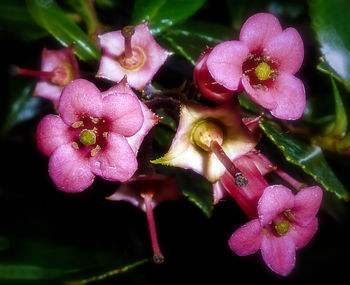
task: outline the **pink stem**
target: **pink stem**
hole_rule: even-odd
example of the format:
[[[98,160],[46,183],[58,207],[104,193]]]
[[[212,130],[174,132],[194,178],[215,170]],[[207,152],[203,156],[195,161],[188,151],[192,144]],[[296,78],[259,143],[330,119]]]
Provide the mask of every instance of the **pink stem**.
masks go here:
[[[19,75],[24,75],[38,77],[48,79],[53,77],[54,76],[54,72],[42,71],[38,71],[26,69],[21,68],[17,67],[14,68],[16,68],[15,73]]]
[[[222,148],[217,141],[213,140],[210,145],[211,150],[215,153],[216,156],[224,166],[229,173],[231,174],[234,179],[236,185],[242,187],[246,186],[248,185],[248,181],[244,176],[242,172],[238,169],[226,154]]]
[[[159,264],[163,262],[164,261],[164,257],[160,249],[158,242],[154,218],[153,211],[152,201],[153,193],[146,193],[141,195],[144,199],[145,206],[148,223],[150,234],[152,244],[153,252],[153,259],[155,263]]]
[[[307,186],[303,183],[298,181],[282,170],[281,169],[277,169],[276,171],[275,169],[275,173],[288,183],[294,188],[298,191]]]

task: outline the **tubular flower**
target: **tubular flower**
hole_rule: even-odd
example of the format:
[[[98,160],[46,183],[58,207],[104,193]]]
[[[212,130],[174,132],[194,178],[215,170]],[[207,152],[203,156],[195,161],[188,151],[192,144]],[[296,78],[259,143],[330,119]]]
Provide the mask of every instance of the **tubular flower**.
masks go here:
[[[136,152],[137,148],[132,148],[126,138],[135,135],[142,127],[144,123],[143,111],[137,96],[130,91],[126,92],[121,92],[117,89],[100,92],[94,84],[84,79],[78,79],[73,81],[64,88],[58,106],[58,115],[48,115],[40,121],[37,132],[37,143],[40,150],[50,157],[49,164],[49,173],[52,180],[59,189],[66,192],[78,192],[82,191],[91,185],[96,175],[110,181],[126,181],[133,175],[137,168]],[[124,86],[121,90],[125,90]]]
[[[107,33],[99,36],[99,40],[102,51],[102,55],[97,76],[108,79],[115,82],[119,82],[126,76],[130,86],[141,91],[149,81],[150,82],[153,77],[171,53],[159,46],[154,39],[148,28],[148,23],[143,23],[134,27],[132,26],[126,26],[121,30]]]
[[[300,118],[305,108],[306,103],[304,85],[294,74],[300,69],[304,57],[303,42],[298,32],[293,27],[283,30],[277,18],[271,14],[259,13],[250,17],[244,24],[241,30],[239,41],[228,41],[221,43],[204,53],[197,63],[195,79],[203,95],[216,102],[221,103],[225,102],[233,96],[233,92],[237,91],[242,87],[254,102],[271,111],[272,116],[282,119],[294,120]]]
[[[154,218],[153,213],[153,209],[161,202],[169,200],[177,200],[182,198],[182,195],[176,186],[173,178],[157,174],[153,174],[149,175],[137,175],[126,182],[121,184],[120,188],[113,194],[107,200],[125,201],[129,202],[146,213],[147,217],[150,235],[152,243],[153,253],[153,259],[155,263],[161,263],[164,261],[164,257],[159,247]]]
[[[240,173],[234,166],[231,161],[236,158],[250,151],[256,144],[255,139],[251,136],[249,131],[243,123],[240,116],[239,107],[237,102],[231,101],[220,106],[213,108],[197,105],[181,105],[180,118],[178,128],[169,150],[164,156],[151,162],[158,164],[163,164],[187,169],[191,169],[207,178],[211,182],[213,183],[220,179],[227,168],[234,177]],[[236,176],[236,181],[242,177]],[[245,180],[240,182],[246,184]]]
[[[274,185],[266,188],[259,200],[257,209],[258,213],[258,218],[252,220],[234,232],[229,240],[229,246],[237,255],[244,256],[252,254],[260,249],[263,259],[270,269],[280,275],[288,275],[294,267],[295,263],[295,251],[305,246],[311,239],[317,230],[318,225],[318,221],[315,216],[319,209],[322,198],[322,191],[320,187],[316,186],[305,188],[295,195],[287,188],[281,185]]]
[[[74,79],[80,78],[80,73],[77,60],[74,54],[74,46],[70,46],[66,48],[58,50],[51,50],[43,49],[42,54],[41,67],[41,71],[37,71],[20,68],[17,68],[17,73],[21,75],[25,75],[39,77],[40,81],[36,85],[34,92],[34,96],[39,96],[51,100],[56,107],[58,106],[58,102],[62,91],[65,86]]]

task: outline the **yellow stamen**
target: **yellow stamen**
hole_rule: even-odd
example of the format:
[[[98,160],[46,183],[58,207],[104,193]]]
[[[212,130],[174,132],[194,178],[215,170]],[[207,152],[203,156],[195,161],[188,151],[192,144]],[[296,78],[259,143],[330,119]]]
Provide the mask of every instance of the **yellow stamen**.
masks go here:
[[[85,145],[94,145],[96,142],[96,136],[94,132],[90,130],[86,129],[85,129],[80,133],[79,140],[80,142]]]
[[[206,151],[211,151],[211,142],[213,141],[217,141],[219,145],[222,145],[224,136],[222,128],[216,123],[208,120],[204,120],[200,122],[193,128],[192,133],[192,140],[197,146]]]
[[[290,223],[289,222],[285,220],[286,221],[281,221],[281,222],[275,225],[275,229],[278,234],[280,235],[284,235],[288,232],[290,227]]]

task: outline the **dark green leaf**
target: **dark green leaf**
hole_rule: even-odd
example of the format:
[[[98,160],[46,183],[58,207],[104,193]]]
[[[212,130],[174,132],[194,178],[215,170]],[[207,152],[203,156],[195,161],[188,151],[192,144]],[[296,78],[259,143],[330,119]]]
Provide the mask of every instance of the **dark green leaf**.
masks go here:
[[[89,1],[83,0],[66,0],[65,2],[75,10],[82,18],[86,26],[87,31],[88,35],[93,35],[96,31],[97,26],[97,22],[95,17],[94,12],[90,6],[89,5]]]
[[[349,195],[328,164],[324,156],[321,148],[317,146],[313,146],[298,140],[286,134],[272,123],[264,119],[260,120],[260,126],[268,137],[276,144],[278,148],[282,150],[283,154],[288,161],[301,167],[304,172],[312,176],[316,181],[322,185],[324,189],[333,193],[339,198],[346,200],[349,200]]]
[[[192,1],[184,0],[136,0],[135,2],[133,14],[132,19],[133,24],[138,24],[144,21],[149,21],[151,32],[155,35],[160,34],[174,25],[185,20],[194,14],[205,2],[205,0],[190,0]]]
[[[349,23],[350,9],[350,1],[346,0],[310,0],[308,1],[310,8],[310,15],[313,29],[314,29],[321,47],[321,51],[327,63],[334,71],[343,82],[348,90],[350,90],[350,27]]]
[[[9,131],[15,126],[25,121],[33,118],[41,112],[42,102],[41,98],[37,97],[32,97],[33,89],[33,85],[13,80],[10,83],[10,97],[6,111],[4,121],[2,127],[2,135],[4,135]]]
[[[191,171],[181,170],[183,169],[179,170],[176,174],[175,182],[184,195],[189,198],[189,200],[196,204],[204,213],[207,217],[211,216],[213,209],[213,196],[212,184],[203,177]]]
[[[36,22],[58,40],[62,44],[65,46],[70,46],[73,42],[75,45],[75,52],[79,58],[85,61],[97,60],[100,56],[100,51],[98,48],[80,28],[79,26],[69,19],[63,10],[52,0],[27,0],[27,6],[31,15]]]
[[[262,114],[264,111],[264,109],[251,100],[249,96],[244,92],[238,96],[238,99],[241,106],[249,111],[250,111],[257,114]]]

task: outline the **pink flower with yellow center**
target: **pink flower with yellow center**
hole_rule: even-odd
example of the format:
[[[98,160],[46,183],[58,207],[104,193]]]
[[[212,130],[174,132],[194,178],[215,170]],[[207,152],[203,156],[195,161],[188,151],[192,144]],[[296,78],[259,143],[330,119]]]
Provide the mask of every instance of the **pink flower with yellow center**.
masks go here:
[[[39,96],[51,100],[54,104],[57,107],[60,96],[63,89],[69,82],[80,77],[80,73],[77,60],[74,54],[74,46],[70,46],[66,48],[58,50],[53,50],[43,49],[42,54],[41,67],[41,71],[28,70],[30,69],[17,68],[16,72],[20,75],[23,75],[39,77],[40,81],[36,85],[34,92],[34,96]]]
[[[40,150],[50,157],[49,164],[49,173],[52,180],[59,189],[66,192],[78,192],[82,191],[91,185],[96,175],[110,181],[125,181],[132,177],[137,168],[136,154],[143,138],[157,121],[157,117],[151,113],[146,106],[143,105],[123,80],[119,85],[101,93],[94,84],[84,79],[78,79],[73,81],[64,88],[58,106],[58,115],[48,115],[40,121],[37,132],[37,143]]]
[[[97,76],[108,79],[115,82],[119,82],[126,76],[130,86],[136,89],[141,90],[149,83],[171,53],[167,51],[157,44],[148,28],[148,23],[143,23],[136,26],[126,26],[121,30],[107,33],[99,36],[100,46],[102,50],[102,55]]]
[[[257,208],[258,212],[258,218],[252,220],[235,231],[229,240],[229,246],[238,256],[244,256],[252,254],[256,252],[260,249],[264,261],[270,269],[280,275],[288,275],[294,267],[296,250],[306,246],[317,231],[318,221],[315,216],[319,209],[322,199],[322,191],[320,187],[316,186],[305,188],[300,191],[295,195],[287,188],[281,185],[274,185],[266,188],[259,200]]]
[[[212,49],[206,51],[197,62],[195,70],[195,80],[198,87],[204,96],[218,103],[223,103],[229,100],[236,91],[245,90],[252,100],[270,111],[272,115],[280,119],[295,120],[302,116],[306,103],[304,85],[294,74],[300,69],[304,56],[303,42],[298,32],[293,27],[283,30],[277,18],[271,14],[259,13],[250,17],[244,24],[241,30],[239,41],[227,41],[219,44]]]

